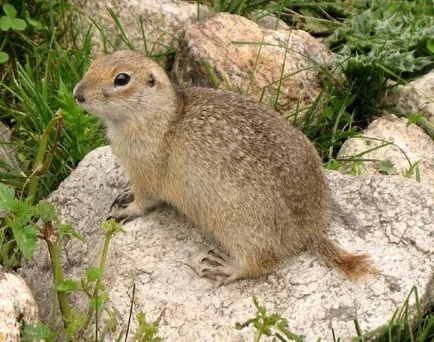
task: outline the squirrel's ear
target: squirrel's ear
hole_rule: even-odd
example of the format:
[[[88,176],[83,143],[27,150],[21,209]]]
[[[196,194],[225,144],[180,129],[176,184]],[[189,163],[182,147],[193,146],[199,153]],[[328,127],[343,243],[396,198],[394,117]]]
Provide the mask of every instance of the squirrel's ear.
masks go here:
[[[156,82],[155,76],[151,73],[148,75],[148,79],[147,83],[149,87],[154,87]]]

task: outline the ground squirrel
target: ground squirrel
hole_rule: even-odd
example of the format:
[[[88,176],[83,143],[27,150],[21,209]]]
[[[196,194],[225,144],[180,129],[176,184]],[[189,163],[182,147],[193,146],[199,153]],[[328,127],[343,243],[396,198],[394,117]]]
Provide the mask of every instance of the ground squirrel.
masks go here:
[[[267,273],[284,258],[307,249],[321,256],[329,265],[334,266],[351,278],[356,278],[374,270],[367,254],[349,254],[326,237],[326,230],[330,223],[332,201],[325,182],[320,158],[310,140],[265,104],[257,103],[239,94],[223,90],[200,88],[180,88],[173,85],[165,71],[155,62],[139,53],[131,51],[119,51],[96,59],[73,91],[79,105],[104,120],[112,147],[128,174],[134,195],[134,201],[114,215],[118,219],[133,219],[161,202],[170,204],[219,242],[229,254],[211,252],[202,262],[209,262],[201,269],[201,275],[209,277],[222,277],[224,284],[242,278],[257,277]],[[119,202],[128,202],[124,195]]]

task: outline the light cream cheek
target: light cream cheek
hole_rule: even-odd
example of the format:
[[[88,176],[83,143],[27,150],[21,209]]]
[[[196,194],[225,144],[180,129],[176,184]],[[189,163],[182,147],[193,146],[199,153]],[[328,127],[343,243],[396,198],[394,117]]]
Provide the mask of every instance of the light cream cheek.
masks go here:
[[[96,104],[93,107],[95,114],[105,120],[111,121],[111,122],[119,124],[122,122],[124,123],[130,120],[134,120],[134,107],[127,101],[121,99],[117,99],[116,101],[112,100],[104,102],[105,103]],[[124,114],[128,112],[128,116]]]

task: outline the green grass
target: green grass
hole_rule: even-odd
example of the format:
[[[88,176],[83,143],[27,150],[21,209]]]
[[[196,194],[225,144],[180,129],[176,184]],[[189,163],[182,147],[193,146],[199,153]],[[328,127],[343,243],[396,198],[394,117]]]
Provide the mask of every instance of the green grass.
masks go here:
[[[73,15],[71,7],[64,1],[52,1],[48,2],[34,2],[33,15],[39,15],[40,30],[34,31],[15,32],[13,36],[5,37],[7,50],[10,58],[1,71],[0,96],[0,119],[11,127],[21,166],[19,170],[0,173],[0,181],[15,186],[24,197],[28,195],[31,176],[40,178],[40,185],[34,195],[35,201],[49,194],[75,167],[80,160],[90,151],[104,142],[102,127],[100,122],[77,107],[72,96],[72,88],[79,81],[90,62],[90,35],[86,36],[79,50],[76,45],[76,32],[66,27],[72,23],[62,21]],[[46,133],[47,139],[46,152],[49,159],[44,170],[40,165],[35,165],[42,136],[57,112],[62,114],[61,124]],[[22,1],[23,11],[28,11],[31,6]]]
[[[17,64],[17,70],[12,76],[13,84],[3,86],[8,95],[12,95],[14,103],[0,103],[0,108],[3,112],[7,121],[12,125],[15,141],[18,145],[22,171],[28,179],[32,171],[32,161],[36,159],[41,136],[57,110],[61,109],[63,122],[52,160],[46,171],[41,175],[41,187],[37,195],[37,199],[48,194],[72,171],[80,160],[90,151],[104,142],[101,125],[95,118],[86,114],[76,106],[71,94],[71,89],[80,79],[81,75],[89,61],[87,55],[77,52],[65,50],[55,41],[47,54],[35,52],[24,65]],[[53,144],[54,132],[50,137],[49,145]],[[25,184],[21,187],[25,190]]]
[[[226,12],[230,13],[244,16],[248,14],[253,11],[268,8],[270,1],[264,0],[251,0],[245,1],[247,0],[206,0],[202,1],[197,1],[197,3],[206,4],[216,12]]]

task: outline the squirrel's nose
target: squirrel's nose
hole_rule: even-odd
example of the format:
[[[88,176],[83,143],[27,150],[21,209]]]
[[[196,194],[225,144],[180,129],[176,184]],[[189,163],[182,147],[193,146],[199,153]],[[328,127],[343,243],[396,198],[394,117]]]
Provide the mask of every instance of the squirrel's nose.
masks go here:
[[[78,86],[76,86],[73,91],[73,94],[77,102],[82,103],[84,103],[86,101],[86,97],[85,96],[82,88]]]

